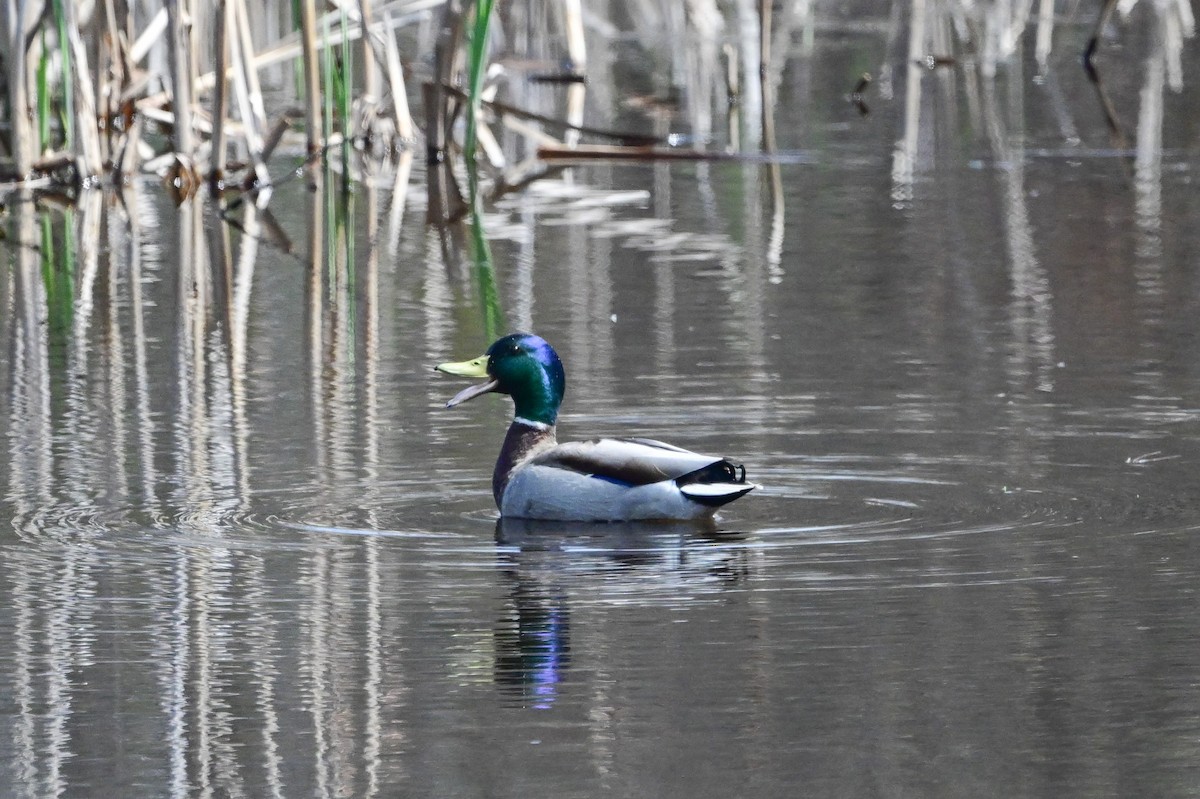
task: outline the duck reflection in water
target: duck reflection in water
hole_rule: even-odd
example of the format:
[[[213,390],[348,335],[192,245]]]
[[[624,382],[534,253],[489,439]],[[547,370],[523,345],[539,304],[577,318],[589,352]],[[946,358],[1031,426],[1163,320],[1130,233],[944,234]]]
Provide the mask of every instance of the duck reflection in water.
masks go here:
[[[511,611],[498,620],[495,631],[495,682],[519,698],[523,706],[547,710],[553,703],[570,662],[569,615],[565,594],[561,588],[521,574],[520,567],[505,569],[505,575],[513,582],[510,593]]]
[[[494,632],[495,683],[531,709],[549,709],[558,698],[572,661],[569,585],[601,576],[610,581],[614,574],[637,571],[639,584],[644,584],[647,573],[661,577],[649,583],[674,595],[687,592],[679,581],[701,583],[720,590],[742,582],[749,572],[746,548],[728,544],[744,540],[745,534],[718,531],[713,524],[632,523],[602,524],[547,522],[501,518],[496,524],[496,543],[502,548],[497,562],[510,586],[507,612],[498,619]]]

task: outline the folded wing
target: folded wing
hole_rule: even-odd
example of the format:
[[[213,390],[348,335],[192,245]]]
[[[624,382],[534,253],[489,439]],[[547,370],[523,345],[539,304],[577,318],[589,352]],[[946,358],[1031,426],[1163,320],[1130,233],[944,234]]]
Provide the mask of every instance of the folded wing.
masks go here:
[[[536,457],[533,463],[570,470],[631,486],[638,486],[669,480],[676,481],[687,494],[686,486],[738,484],[743,494],[755,486],[746,483],[744,468],[725,459],[697,453],[651,439],[633,438],[612,439],[606,438],[561,444]],[[697,488],[698,495],[724,495],[732,492]]]

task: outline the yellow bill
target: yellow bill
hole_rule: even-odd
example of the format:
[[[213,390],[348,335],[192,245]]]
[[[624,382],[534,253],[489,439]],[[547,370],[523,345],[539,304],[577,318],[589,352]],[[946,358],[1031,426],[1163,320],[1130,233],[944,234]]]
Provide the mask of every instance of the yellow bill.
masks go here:
[[[486,354],[475,359],[459,362],[449,362],[437,365],[434,370],[457,376],[475,378],[490,378],[487,371],[488,357]],[[488,379],[485,383],[469,387],[458,393],[447,403],[446,407],[450,408],[476,397],[496,390],[498,386],[498,381],[494,379]]]

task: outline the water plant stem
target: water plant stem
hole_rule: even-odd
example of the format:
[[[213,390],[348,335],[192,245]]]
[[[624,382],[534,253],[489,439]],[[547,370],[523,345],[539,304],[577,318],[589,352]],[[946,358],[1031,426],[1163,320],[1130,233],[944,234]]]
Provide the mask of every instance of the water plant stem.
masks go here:
[[[314,0],[300,0],[301,20],[302,54],[304,70],[306,121],[306,141],[307,153],[310,158],[321,149],[323,125],[321,109],[320,84],[316,49],[316,17]]]
[[[470,35],[468,54],[468,108],[464,141],[464,156],[467,162],[470,190],[472,198],[476,192],[475,162],[478,118],[482,101],[483,80],[486,69],[487,41],[494,0],[477,0],[475,7],[475,16]]]

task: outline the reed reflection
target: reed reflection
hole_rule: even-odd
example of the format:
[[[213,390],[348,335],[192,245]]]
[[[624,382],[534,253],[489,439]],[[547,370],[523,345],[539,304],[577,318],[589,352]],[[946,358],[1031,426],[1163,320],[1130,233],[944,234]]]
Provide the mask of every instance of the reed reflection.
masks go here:
[[[58,795],[98,770],[96,754],[122,721],[96,712],[97,685],[109,683],[111,666],[97,665],[97,637],[124,636],[122,684],[149,697],[132,726],[157,730],[141,751],[163,768],[157,775],[166,794],[284,795],[292,685],[278,676],[289,655],[272,597],[277,581],[263,556],[234,549],[232,542],[251,515],[251,446],[265,419],[255,412],[254,309],[263,212],[249,203],[241,207],[236,241],[229,226],[213,222],[200,198],[187,199],[163,216],[132,186],[122,207],[91,191],[70,212],[39,211],[31,200],[11,203],[13,256],[1,299],[8,309],[0,332],[9,353],[3,382],[7,447],[3,504],[28,549],[10,558],[1,588],[12,610],[13,650],[3,660],[19,705],[10,730],[18,744],[19,768],[8,772],[17,795]],[[347,264],[356,257],[345,216],[332,271],[317,250],[316,335],[333,347],[317,347],[314,397],[328,398],[325,433],[312,436],[335,482],[360,458],[353,388],[365,377],[366,424],[378,431],[378,259],[367,254],[365,321],[354,306],[358,282]],[[354,745],[325,712],[346,686],[333,662],[352,646],[340,628],[320,620],[346,611],[348,591],[339,589],[359,576],[318,554],[311,611],[311,689],[325,704],[314,716],[326,783],[334,789],[360,779],[345,755]],[[368,627],[373,644],[366,675],[375,772],[382,757],[382,696],[395,693],[382,664],[383,597],[378,546],[368,547]],[[106,605],[113,585],[123,585],[148,615],[140,626]],[[378,469],[381,444],[368,435],[362,465]],[[314,202],[316,242],[323,241],[326,196]],[[361,338],[366,361],[355,355]]]

